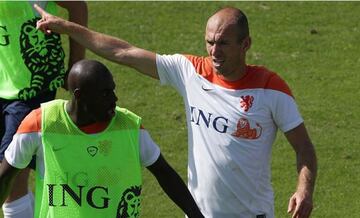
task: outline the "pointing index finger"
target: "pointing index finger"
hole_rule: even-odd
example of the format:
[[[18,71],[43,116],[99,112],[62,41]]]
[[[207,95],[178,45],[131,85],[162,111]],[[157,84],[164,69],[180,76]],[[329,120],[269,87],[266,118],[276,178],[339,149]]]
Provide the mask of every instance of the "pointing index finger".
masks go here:
[[[34,4],[34,8],[38,11],[41,16],[43,17],[46,13],[41,7],[36,4]]]

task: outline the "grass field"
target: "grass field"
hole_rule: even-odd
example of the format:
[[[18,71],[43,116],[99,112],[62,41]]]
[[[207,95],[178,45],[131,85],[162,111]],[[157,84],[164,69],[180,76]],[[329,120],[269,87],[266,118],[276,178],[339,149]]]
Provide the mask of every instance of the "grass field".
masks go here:
[[[217,8],[228,5],[241,8],[248,16],[253,45],[248,54],[248,63],[264,65],[281,75],[287,82],[292,90],[316,148],[318,159],[318,177],[314,198],[315,206],[312,217],[324,218],[360,217],[360,175],[360,140],[358,135],[360,123],[360,78],[359,74],[360,64],[360,2],[89,2],[89,27],[98,31],[122,38],[137,46],[164,54],[185,53],[205,55],[204,30],[207,19]],[[186,181],[187,145],[187,137],[183,104],[179,95],[172,89],[160,86],[159,82],[138,74],[133,70],[104,60],[113,73],[117,86],[116,91],[119,98],[118,105],[128,108],[143,117],[143,123],[160,146],[165,157],[182,176]],[[280,132],[273,147],[272,170],[272,179],[275,192],[275,209],[276,217],[289,217],[286,213],[288,200],[296,186],[296,177],[295,154]],[[152,176],[144,169],[144,183],[142,209],[142,217],[156,218],[161,217],[183,217],[182,212],[165,196]],[[86,56],[91,59],[103,60],[89,51]],[[60,90],[58,97],[66,98],[66,94]]]

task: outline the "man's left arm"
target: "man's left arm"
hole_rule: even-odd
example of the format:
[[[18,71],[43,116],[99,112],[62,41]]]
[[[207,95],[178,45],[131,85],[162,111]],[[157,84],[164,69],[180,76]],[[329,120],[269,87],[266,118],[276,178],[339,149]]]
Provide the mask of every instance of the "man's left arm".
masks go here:
[[[164,191],[171,199],[175,203],[184,211],[189,218],[204,218],[193,198],[186,185],[181,178],[177,173],[168,163],[160,153],[159,158],[151,165],[146,168],[156,177],[159,184]]]
[[[315,150],[313,145],[308,134],[304,122],[295,128],[285,133],[287,139],[294,149],[296,153],[297,166],[298,176],[298,181],[297,188],[296,192],[292,195],[289,201],[288,209],[288,213],[291,213],[293,218],[306,218],[310,216],[313,206],[313,201],[312,197],[313,195],[317,171],[317,160]]]

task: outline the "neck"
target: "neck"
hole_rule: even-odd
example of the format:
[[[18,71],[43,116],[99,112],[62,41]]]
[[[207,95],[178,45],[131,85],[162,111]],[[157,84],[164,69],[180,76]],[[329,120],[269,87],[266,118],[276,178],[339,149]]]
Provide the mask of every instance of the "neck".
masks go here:
[[[219,72],[217,72],[218,77],[223,80],[225,81],[232,82],[239,80],[245,76],[246,74],[246,70],[247,68],[245,64],[243,65],[242,65],[235,71],[231,73],[225,74],[223,74]]]
[[[80,127],[84,126],[89,125],[95,122],[90,119],[89,117],[85,116],[86,112],[80,109],[79,105],[75,102],[70,100],[66,106],[66,111],[68,114],[73,123],[77,126]]]

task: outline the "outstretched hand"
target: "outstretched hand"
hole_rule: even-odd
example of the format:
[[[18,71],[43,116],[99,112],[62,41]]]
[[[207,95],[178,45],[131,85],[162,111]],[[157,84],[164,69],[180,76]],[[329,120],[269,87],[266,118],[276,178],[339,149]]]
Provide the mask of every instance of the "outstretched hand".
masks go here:
[[[306,218],[310,217],[311,212],[313,208],[312,198],[311,195],[297,191],[292,196],[289,201],[288,210],[287,212],[292,214],[292,218]]]
[[[61,33],[59,34],[64,33],[64,29],[66,22],[67,21],[55,16],[48,13],[39,6],[36,4],[34,4],[34,7],[42,17],[37,23],[37,24],[36,28],[47,34],[49,34],[52,32]]]

